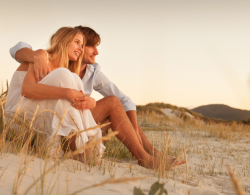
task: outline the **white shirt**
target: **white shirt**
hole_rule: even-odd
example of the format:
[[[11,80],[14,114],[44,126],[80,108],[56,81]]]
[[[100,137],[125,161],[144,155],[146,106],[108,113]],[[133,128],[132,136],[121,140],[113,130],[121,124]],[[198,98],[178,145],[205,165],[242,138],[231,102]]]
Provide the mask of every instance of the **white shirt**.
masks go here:
[[[105,76],[100,70],[101,66],[97,63],[93,64],[94,65],[87,64],[86,71],[86,72],[82,80],[84,88],[84,93],[87,95],[91,95],[93,89],[103,95],[104,97],[109,96],[115,96],[119,99],[123,106],[126,112],[127,111],[132,110],[136,110],[136,107],[132,100],[121,91],[120,91],[118,87]],[[32,49],[32,47],[28,44],[23,42],[19,42],[9,50],[12,57],[13,58],[17,61],[19,62],[15,57],[17,51],[23,48],[28,48]]]

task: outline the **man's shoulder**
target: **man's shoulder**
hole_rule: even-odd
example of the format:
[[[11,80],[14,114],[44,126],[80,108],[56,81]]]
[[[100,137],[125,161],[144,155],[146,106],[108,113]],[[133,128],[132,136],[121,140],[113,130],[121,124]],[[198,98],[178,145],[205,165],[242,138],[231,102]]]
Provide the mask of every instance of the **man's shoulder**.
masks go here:
[[[89,74],[93,75],[94,80],[99,80],[101,79],[102,81],[103,77],[107,77],[100,71],[101,67],[98,63],[94,63],[96,64],[87,64],[87,68],[89,73],[87,74],[91,73]]]
[[[89,65],[88,63],[88,66],[92,72],[93,77],[92,77],[96,84],[101,82],[102,84],[105,83],[110,83],[110,81],[104,73],[100,70],[101,68],[101,66],[97,63],[93,64]]]
[[[97,71],[101,69],[101,66],[97,63],[94,64],[90,66],[93,66],[94,70]]]

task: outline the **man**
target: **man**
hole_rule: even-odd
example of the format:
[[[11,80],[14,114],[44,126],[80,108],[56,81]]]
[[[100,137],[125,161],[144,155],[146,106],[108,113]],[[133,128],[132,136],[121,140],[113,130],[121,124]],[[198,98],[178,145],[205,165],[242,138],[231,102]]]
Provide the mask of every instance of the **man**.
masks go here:
[[[161,153],[156,149],[152,150],[153,147],[140,127],[137,123],[136,107],[129,97],[122,93],[114,83],[110,82],[108,78],[100,71],[100,66],[95,61],[95,57],[99,54],[97,47],[101,41],[100,36],[92,29],[88,27],[77,26],[82,32],[86,39],[86,45],[84,49],[84,54],[81,65],[80,74],[84,87],[84,93],[82,97],[77,98],[75,102],[72,104],[75,108],[83,110],[86,109],[90,109],[94,118],[97,123],[104,123],[110,121],[111,123],[110,127],[114,131],[120,132],[117,136],[128,148],[132,154],[136,157],[145,150],[151,157],[154,155],[157,159],[161,159]],[[47,56],[45,51],[41,50],[33,51],[31,47],[27,43],[20,42],[10,49],[11,56],[18,61],[23,61],[34,62],[35,73],[37,81],[41,80],[45,76],[50,72],[49,66],[47,64]],[[104,98],[96,102],[93,98],[90,97],[91,93],[94,90],[102,94]],[[182,161],[177,161],[177,164],[182,164]],[[155,162],[151,162],[149,164],[155,164]],[[105,130],[109,128],[108,126]]]

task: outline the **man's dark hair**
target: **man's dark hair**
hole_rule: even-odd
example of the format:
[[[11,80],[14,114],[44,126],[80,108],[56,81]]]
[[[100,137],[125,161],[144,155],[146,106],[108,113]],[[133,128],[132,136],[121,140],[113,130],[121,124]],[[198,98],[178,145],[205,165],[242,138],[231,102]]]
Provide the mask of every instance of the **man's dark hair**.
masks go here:
[[[76,26],[75,28],[79,29],[84,35],[86,39],[86,46],[93,46],[97,44],[98,45],[100,44],[101,40],[100,35],[97,33],[91,28],[83,26],[79,25],[81,26]]]

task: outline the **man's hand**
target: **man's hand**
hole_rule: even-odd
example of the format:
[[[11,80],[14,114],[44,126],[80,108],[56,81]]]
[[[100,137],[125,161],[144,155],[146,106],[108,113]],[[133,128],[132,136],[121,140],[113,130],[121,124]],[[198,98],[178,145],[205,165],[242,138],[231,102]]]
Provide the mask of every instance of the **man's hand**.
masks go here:
[[[84,94],[81,90],[81,92],[83,96],[79,97],[76,98],[74,104],[73,102],[72,106],[80,110],[84,110],[87,109],[91,110],[95,108],[96,107],[96,103],[95,99],[91,98],[90,96],[84,95]]]
[[[80,91],[73,89],[67,89],[66,97],[65,99],[69,100],[72,104],[75,103],[77,98],[83,98],[84,96],[84,94]]]
[[[48,59],[47,58],[47,54],[44,50],[40,49],[34,52],[34,68],[36,81],[38,82],[44,78],[45,76],[51,72],[51,70],[48,63],[47,64]]]

